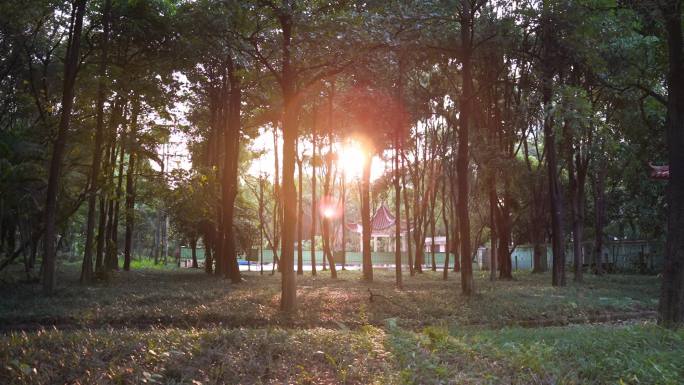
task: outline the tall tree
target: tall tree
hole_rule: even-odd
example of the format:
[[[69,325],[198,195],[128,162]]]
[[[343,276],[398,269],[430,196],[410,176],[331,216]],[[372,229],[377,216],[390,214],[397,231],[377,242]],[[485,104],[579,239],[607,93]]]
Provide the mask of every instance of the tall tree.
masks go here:
[[[52,148],[52,158],[50,162],[48,181],[46,195],[46,200],[44,221],[45,225],[43,267],[43,290],[45,294],[52,295],[56,287],[56,251],[55,247],[56,235],[57,206],[62,164],[74,101],[74,88],[80,60],[80,46],[86,0],[76,0],[73,5],[70,30],[64,70],[64,77],[62,95],[62,111],[56,135]]]
[[[107,86],[106,84],[111,12],[111,0],[105,0],[102,12],[102,41],[100,46],[101,54],[98,75],[97,109],[96,114],[95,140],[93,148],[93,157],[90,174],[90,184],[89,189],[85,247],[80,279],[82,283],[87,283],[91,281],[93,272],[93,264],[92,253],[94,241],[95,229],[96,200],[101,181],[101,177],[100,173],[103,153],[102,149],[104,140],[104,106]],[[99,206],[103,209],[104,205]]]
[[[561,186],[559,177],[555,130],[552,109],[554,64],[553,49],[553,24],[551,6],[548,1],[544,1],[542,8],[541,20],[542,60],[541,64],[542,68],[542,101],[544,108],[544,143],[547,161],[552,231],[553,264],[552,281],[553,286],[565,286],[565,247],[563,221],[563,210]]]
[[[470,295],[474,292],[471,257],[470,220],[468,207],[469,203],[469,160],[469,135],[474,96],[472,66],[473,41],[475,16],[484,3],[483,1],[462,0],[458,12],[458,17],[461,28],[460,35],[460,45],[463,83],[460,98],[460,103],[458,137],[458,146],[456,162],[456,174],[458,178],[458,194],[459,198],[458,215],[458,222],[460,227],[461,265],[461,289],[464,295]]]
[[[666,0],[661,5],[661,11],[664,18],[668,49],[667,100],[666,134],[668,147],[669,165],[670,176],[667,195],[668,209],[667,238],[659,310],[659,322],[668,327],[677,327],[684,324],[684,150],[684,82],[684,38],[682,30],[682,2],[678,0]]]

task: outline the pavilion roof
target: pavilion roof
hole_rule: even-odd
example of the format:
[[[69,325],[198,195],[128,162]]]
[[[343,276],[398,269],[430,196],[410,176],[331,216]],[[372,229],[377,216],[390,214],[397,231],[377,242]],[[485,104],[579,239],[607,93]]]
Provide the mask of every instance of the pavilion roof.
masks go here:
[[[396,221],[396,217],[391,212],[389,208],[383,202],[379,208],[375,212],[371,220],[371,233],[384,233],[394,228]],[[362,229],[362,223],[348,223],[346,225],[349,230],[361,233]],[[401,229],[406,229],[405,223],[401,222]]]
[[[653,179],[669,179],[669,166],[667,165],[658,166],[653,164],[649,163],[649,165],[651,169],[650,173],[650,177]]]
[[[375,231],[384,230],[394,225],[396,221],[395,217],[391,213],[387,207],[383,202],[379,208],[376,211],[371,221],[371,228]]]

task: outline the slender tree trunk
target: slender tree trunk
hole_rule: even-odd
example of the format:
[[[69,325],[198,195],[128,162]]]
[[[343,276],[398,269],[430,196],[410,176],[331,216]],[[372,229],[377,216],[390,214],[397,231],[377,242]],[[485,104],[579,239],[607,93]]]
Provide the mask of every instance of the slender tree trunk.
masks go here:
[[[433,195],[431,204],[430,215],[429,219],[431,235],[431,267],[432,271],[436,271],[437,269],[435,253],[435,225],[436,227],[435,218],[435,208],[436,200]]]
[[[542,273],[547,271],[547,248],[545,242],[545,236],[544,225],[546,221],[543,207],[545,207],[543,187],[542,185],[535,182],[535,186],[533,186],[533,193],[534,201],[538,203],[531,208],[530,225],[531,233],[531,237],[533,245],[533,273]]]
[[[507,192],[504,192],[503,201],[503,205],[497,211],[498,222],[497,227],[498,248],[499,278],[508,280],[512,279],[512,270],[511,251],[509,248],[511,241],[510,206],[509,207],[510,198]]]
[[[105,253],[108,249],[109,235],[111,231],[111,222],[108,222],[108,218],[111,218],[113,206],[113,200],[109,193],[105,194],[101,194],[100,199],[99,227],[98,231],[96,257],[96,271],[101,274],[106,271]],[[105,163],[104,168],[108,185],[112,184],[116,167],[117,153],[117,130],[120,123],[123,119],[125,101],[119,97],[113,106],[109,124],[110,128],[109,136],[111,140],[111,145],[107,146],[107,155],[105,158]]]
[[[442,168],[441,187],[442,187],[441,198],[443,207],[442,210],[442,219],[444,224],[445,232],[445,258],[443,274],[443,279],[446,280],[448,279],[449,264],[450,254],[450,240],[449,223],[448,219],[450,214],[448,207],[446,192],[446,178],[445,171],[446,168],[443,164]]]
[[[545,181],[538,175],[544,175],[539,173],[541,165],[537,165],[534,169],[530,160],[529,147],[527,141],[523,140],[523,146],[526,164],[529,172],[533,179],[531,187],[532,193],[532,198],[535,203],[531,207],[529,211],[529,219],[530,238],[533,245],[533,273],[541,273],[547,271],[546,248],[544,241],[544,231],[546,219],[544,207],[546,207],[544,200],[545,195],[543,189]],[[542,159],[538,160],[541,164]]]
[[[312,167],[311,186],[311,247],[310,245],[311,259],[312,275],[317,275],[316,266],[316,243],[317,215],[316,182],[317,184],[316,167],[317,132],[316,121],[316,107],[314,104],[313,113],[312,136],[312,156],[311,163]]]
[[[273,136],[274,140],[274,196],[273,205],[274,203],[273,212],[273,240],[272,244],[273,260],[273,268],[271,274],[274,274],[276,266],[280,272],[279,256],[278,258],[280,243],[280,225],[282,222],[282,198],[281,193],[280,164],[278,152],[278,133],[277,124],[274,124]]]
[[[550,52],[552,48],[551,25],[549,5],[545,1],[542,12],[542,51],[543,58],[542,101],[545,113],[544,120],[544,142],[547,159],[549,190],[549,196],[552,224],[553,263],[552,282],[553,286],[565,286],[565,246],[563,226],[563,212],[561,187],[558,172],[558,163],[556,151],[556,143],[551,105],[553,93],[552,86],[554,73],[552,59]]]
[[[131,131],[128,137],[129,156],[126,179],[125,214],[126,223],[125,228],[124,261],[123,271],[129,271],[130,269],[134,223],[135,217],[135,176],[137,164],[137,153],[134,149],[136,145],[138,126],[138,118],[140,107],[140,101],[135,99],[131,121]]]
[[[469,202],[469,133],[471,122],[471,115],[473,100],[474,100],[471,56],[472,44],[471,38],[473,31],[473,22],[474,12],[469,1],[462,2],[463,10],[460,18],[461,32],[462,66],[463,89],[460,101],[461,110],[459,115],[458,148],[456,163],[456,174],[458,178],[458,195],[459,199],[458,212],[458,221],[460,228],[461,264],[461,288],[464,295],[469,296],[474,292],[472,270],[470,233]]]
[[[298,203],[297,226],[297,275],[303,275],[303,247],[302,243],[303,239],[303,212],[304,214],[303,205],[303,161],[302,157],[298,155],[297,163],[298,169]]]
[[[92,253],[95,231],[97,192],[100,187],[100,171],[102,160],[102,149],[104,138],[104,105],[106,90],[106,76],[108,56],[108,48],[110,25],[111,0],[105,0],[102,18],[103,30],[103,34],[101,46],[102,56],[99,67],[98,82],[97,105],[97,112],[95,134],[95,139],[93,151],[93,158],[90,175],[90,182],[88,200],[88,209],[86,222],[86,237],[80,281],[83,283],[88,283],[92,281],[93,268]]]
[[[595,174],[594,183],[594,199],[595,221],[594,262],[595,275],[604,275],[603,264],[603,248],[605,221],[605,214],[606,210],[605,205],[605,179],[607,171],[606,167],[600,167]]]
[[[135,216],[134,210],[135,206],[135,188],[134,175],[136,171],[136,154],[130,153],[129,158],[126,181],[125,217],[126,221],[125,230],[124,259],[124,263],[123,267],[124,271],[129,271],[130,267],[132,250],[133,233]]]
[[[414,276],[415,274],[412,252],[411,245],[411,238],[412,228],[410,218],[410,205],[408,197],[408,191],[406,187],[406,179],[405,158],[406,157],[402,156],[401,161],[401,169],[400,167],[403,195],[404,207],[406,222],[406,229],[405,234],[408,263],[410,276]]]
[[[490,249],[490,281],[496,281],[497,261],[497,243],[498,239],[496,213],[498,209],[497,202],[498,202],[496,188],[496,176],[493,171],[489,182],[489,197],[490,219],[491,246]]]
[[[372,158],[369,153],[363,165],[361,188],[361,206],[362,228],[362,261],[363,279],[368,282],[372,282],[373,280],[372,260],[371,249],[371,235],[372,231],[371,226],[370,197],[370,175]]]
[[[192,262],[192,266],[193,270],[198,268],[197,255],[196,250],[197,252],[197,239],[196,237],[192,237],[190,241],[191,250]],[[205,258],[206,256],[206,244],[205,246]]]
[[[343,167],[342,169],[341,182],[341,206],[342,212],[341,216],[342,230],[342,246],[341,250],[342,266],[342,270],[346,270],[346,253],[347,237],[346,214],[346,177],[345,172]]]
[[[214,245],[213,238],[213,226],[209,223],[204,223],[204,232],[203,239],[204,237],[205,255],[205,264],[204,269],[207,274],[213,274],[213,258],[212,249]]]
[[[260,223],[259,227],[260,237],[260,246],[259,250],[260,254],[260,275],[263,275],[264,269],[263,253],[264,235],[264,226],[265,222],[264,213],[264,204],[265,206],[263,190],[264,183],[264,179],[263,175],[259,175],[259,215]]]
[[[327,204],[332,204],[331,193],[331,189],[330,185],[333,174],[332,175],[333,137],[334,116],[333,111],[335,92],[335,83],[333,79],[328,102],[328,121],[327,136],[329,148],[325,159],[326,169],[324,184],[324,196],[327,201]],[[325,259],[327,258],[331,272],[331,278],[336,279],[337,275],[336,267],[332,250],[331,233],[331,217],[323,215],[323,229],[324,253],[325,253],[323,269],[325,270]]]
[[[413,234],[415,249],[414,271],[418,273],[423,273],[422,267],[424,263],[424,249],[421,240],[424,240],[424,236],[422,224],[422,218],[424,214],[421,209],[419,197],[422,196],[423,189],[419,187],[420,183],[419,184],[420,177],[412,177],[414,182],[413,201]],[[417,158],[416,163],[420,162]]]
[[[55,245],[56,237],[57,199],[62,166],[74,99],[74,89],[80,56],[80,43],[86,0],[76,0],[73,6],[70,37],[68,45],[66,62],[64,68],[64,74],[61,115],[56,138],[53,144],[52,158],[50,164],[46,196],[45,215],[44,251],[43,262],[43,292],[47,295],[53,294],[56,288],[56,266],[57,266]]]
[[[394,172],[393,179],[395,195],[395,266],[395,271],[396,287],[401,290],[403,288],[402,271],[401,222],[401,194],[399,153],[401,150],[400,139],[401,131],[401,127],[397,127],[397,130],[394,135],[394,153],[393,160]]]
[[[125,152],[125,144],[127,140],[127,136],[123,135],[120,147],[117,182],[116,193],[113,206],[110,206],[111,216],[111,227],[105,264],[108,270],[118,270],[118,238],[120,203],[122,199],[123,193],[124,158]]]
[[[282,248],[281,257],[282,281],[281,309],[286,312],[293,311],[296,307],[296,277],[293,266],[294,254],[294,224],[296,220],[296,194],[294,182],[294,178],[296,143],[298,137],[297,126],[297,118],[299,106],[296,96],[296,75],[291,63],[290,46],[293,30],[291,10],[292,6],[286,1],[288,8],[280,18],[283,39],[282,48],[283,53],[281,85],[284,105],[283,124],[283,173],[282,178],[283,204]]]
[[[497,198],[500,203],[496,212],[498,220],[497,227],[498,248],[499,278],[508,280],[512,279],[512,269],[511,251],[510,246],[512,238],[511,211],[511,203],[512,199],[510,191],[510,180],[506,175],[502,175],[503,192],[501,196]]]
[[[450,199],[452,218],[454,219],[451,231],[452,237],[451,250],[454,254],[454,263],[453,272],[456,273],[461,271],[459,254],[460,244],[460,240],[458,218],[457,212],[459,205],[458,196],[457,179],[454,166],[450,164],[448,169],[449,175],[448,182],[449,180]]]
[[[584,262],[583,243],[584,221],[584,203],[586,172],[586,168],[580,160],[580,155],[576,153],[573,170],[569,172],[575,176],[570,178],[571,184],[574,184],[574,191],[571,195],[572,202],[573,222],[573,241],[574,263],[574,282],[583,282],[583,266]],[[570,190],[573,190],[572,185]]]
[[[684,83],[684,45],[682,29],[682,2],[678,0],[668,0],[662,10],[664,15],[667,34],[669,63],[668,82],[668,96],[666,125],[669,160],[669,173],[670,177],[667,191],[668,213],[667,238],[659,307],[659,323],[667,327],[674,328],[680,327],[684,322],[684,150]]]

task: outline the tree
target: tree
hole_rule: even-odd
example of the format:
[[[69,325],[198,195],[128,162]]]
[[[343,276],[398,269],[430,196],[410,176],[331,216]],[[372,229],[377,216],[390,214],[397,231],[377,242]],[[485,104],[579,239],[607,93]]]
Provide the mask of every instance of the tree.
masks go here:
[[[96,204],[96,193],[100,186],[100,173],[103,154],[102,149],[104,138],[104,104],[106,96],[106,80],[108,60],[108,47],[110,35],[111,0],[105,0],[102,12],[102,26],[103,30],[101,48],[101,58],[98,73],[97,112],[95,134],[95,140],[93,148],[93,157],[90,175],[90,181],[88,203],[87,225],[84,255],[80,280],[83,284],[91,281],[93,272],[92,249],[94,244]]]
[[[659,305],[659,322],[668,327],[678,327],[684,323],[684,153],[682,149],[684,145],[684,36],[682,30],[682,1],[668,0],[663,3],[660,8],[664,21],[668,47],[667,102],[666,134],[668,146],[669,168],[670,175],[667,198],[668,204],[667,238],[660,300]]]
[[[551,7],[548,2],[544,2],[541,18],[542,38],[542,85],[542,102],[544,106],[544,142],[547,160],[551,219],[552,225],[553,263],[552,285],[557,286],[565,286],[565,247],[563,221],[563,209],[561,188],[559,179],[558,162],[556,151],[556,140],[551,101],[552,101],[554,68],[553,47]]]
[[[56,287],[56,252],[55,248],[57,211],[57,197],[61,170],[74,100],[74,89],[80,56],[80,44],[86,0],[76,0],[73,4],[72,19],[64,71],[64,81],[62,93],[62,111],[56,137],[52,147],[52,158],[50,162],[50,167],[46,194],[45,217],[44,251],[43,268],[43,292],[48,295],[53,294]]]

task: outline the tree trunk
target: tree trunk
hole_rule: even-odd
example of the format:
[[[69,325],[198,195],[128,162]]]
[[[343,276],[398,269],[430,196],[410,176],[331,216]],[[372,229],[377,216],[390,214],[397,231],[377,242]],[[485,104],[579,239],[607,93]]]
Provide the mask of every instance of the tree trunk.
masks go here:
[[[294,241],[294,223],[296,219],[296,193],[294,183],[295,153],[296,142],[298,137],[297,126],[297,119],[299,107],[296,95],[296,75],[291,63],[290,50],[290,45],[293,31],[291,9],[288,1],[288,8],[280,18],[283,39],[282,48],[283,53],[281,85],[284,105],[283,122],[283,173],[282,177],[283,203],[282,247],[280,264],[282,272],[281,299],[281,309],[286,312],[292,312],[296,307],[296,278],[293,267],[294,251],[293,245]]]
[[[455,167],[450,165],[451,169],[450,170],[449,187],[451,192],[450,197],[451,210],[453,221],[451,231],[452,236],[451,245],[452,249],[451,250],[454,254],[454,263],[453,272],[457,273],[461,271],[460,256],[459,252],[460,246],[460,237],[458,219],[457,211],[459,206],[458,197],[457,179],[455,176]]]
[[[445,258],[443,274],[443,279],[446,280],[448,279],[449,264],[450,252],[450,238],[449,223],[448,219],[450,214],[449,209],[448,211],[449,206],[447,202],[446,189],[446,175],[444,175],[446,168],[445,166],[442,166],[442,172],[443,174],[441,179],[442,185],[442,189],[441,198],[443,207],[442,210],[442,219],[444,224],[445,232]]]
[[[259,205],[259,222],[260,244],[259,250],[260,254],[260,275],[263,275],[264,269],[263,253],[264,235],[264,226],[265,222],[264,213],[264,206],[265,206],[263,190],[264,182],[264,176],[260,174],[259,179],[259,197],[258,201]]]
[[[496,176],[494,172],[492,172],[489,182],[489,198],[490,220],[490,236],[491,240],[490,253],[490,281],[495,281],[498,262],[497,253],[498,240],[497,227],[497,219],[498,203],[496,187]]]
[[[316,168],[316,156],[317,138],[316,115],[316,107],[314,104],[313,111],[312,138],[312,154],[311,163],[312,167],[311,186],[311,247],[310,245],[312,275],[317,275],[316,266],[316,242],[317,216],[316,181],[317,183]]]
[[[192,261],[192,268],[197,269],[198,267],[197,256],[196,252],[197,246],[197,239],[198,238],[194,237],[190,240],[191,251]],[[206,256],[206,244],[205,246],[205,258]]]
[[[676,328],[684,324],[684,150],[684,83],[684,54],[682,30],[682,2],[678,0],[668,0],[662,11],[665,17],[665,24],[667,33],[669,61],[668,84],[668,96],[666,126],[669,161],[669,180],[667,196],[668,208],[668,223],[666,247],[659,307],[659,323],[667,327]]]
[[[508,280],[512,279],[512,265],[510,245],[511,243],[512,233],[510,206],[511,199],[509,188],[509,179],[504,176],[503,181],[504,189],[503,194],[500,200],[502,204],[497,211],[499,221],[497,224],[497,234],[499,242],[498,246],[499,278]]]
[[[436,200],[433,195],[430,206],[431,206],[429,219],[431,235],[431,267],[432,271],[436,271],[437,269],[435,253],[435,225],[436,227],[435,218],[435,208]]]
[[[100,203],[96,258],[96,271],[101,274],[106,270],[105,253],[108,247],[109,236],[111,229],[111,223],[107,223],[112,214],[113,202],[112,198],[108,192],[107,194],[100,194]],[[126,101],[122,98],[117,98],[112,110],[109,123],[109,136],[111,141],[111,145],[107,146],[107,154],[104,167],[106,181],[107,185],[113,184],[114,172],[116,167],[117,153],[117,131],[119,124],[123,121],[124,107]]]
[[[361,206],[362,228],[362,263],[363,279],[368,282],[372,282],[373,280],[372,260],[371,251],[371,227],[370,192],[370,176],[372,157],[369,153],[363,165],[362,178],[360,191],[361,193]]]
[[[204,223],[204,232],[203,239],[204,237],[205,255],[205,264],[204,268],[206,273],[209,274],[213,274],[213,258],[212,249],[214,245],[213,238],[213,234],[214,230],[213,226],[209,223]]]
[[[84,254],[82,265],[80,281],[83,283],[89,283],[92,279],[93,270],[92,251],[94,240],[95,228],[97,195],[96,193],[100,187],[100,171],[102,160],[102,149],[104,138],[104,106],[106,90],[106,76],[108,56],[108,47],[110,27],[111,0],[105,0],[102,17],[103,33],[101,48],[102,56],[100,64],[98,77],[97,110],[94,147],[93,148],[93,159],[91,167],[87,217],[86,222],[86,236]]]
[[[594,199],[595,223],[594,258],[594,271],[596,275],[604,275],[603,264],[603,242],[605,237],[604,233],[606,209],[605,204],[605,179],[607,171],[606,167],[600,167],[595,174],[594,183]]]
[[[125,272],[130,270],[132,247],[132,243],[135,215],[135,176],[136,170],[137,154],[135,150],[138,125],[138,117],[140,109],[140,101],[135,99],[131,120],[131,131],[128,137],[129,156],[126,179],[125,214],[126,223],[125,228],[124,263],[123,268]]]
[[[326,169],[324,184],[324,190],[323,194],[328,204],[332,204],[332,201],[330,191],[330,186],[332,175],[333,138],[333,126],[334,122],[333,117],[333,104],[335,92],[335,84],[333,79],[329,97],[328,114],[328,128],[327,133],[329,148],[325,161]],[[327,257],[331,272],[331,278],[336,279],[337,275],[336,267],[332,250],[330,229],[331,225],[331,218],[325,215],[324,214],[322,226],[323,227],[324,255],[325,253],[323,268],[325,271],[325,260]]]
[[[273,268],[271,274],[273,275],[277,266],[279,272],[280,268],[278,253],[278,250],[280,246],[280,225],[282,222],[282,199],[280,185],[281,181],[280,176],[280,165],[278,151],[278,125],[274,124],[273,136],[274,140],[274,193],[273,206],[274,204],[273,213],[273,240],[272,244],[273,260]]]
[[[546,248],[544,240],[546,217],[544,209],[546,206],[544,199],[545,195],[543,190],[544,182],[543,178],[538,178],[542,159],[539,159],[539,164],[533,168],[530,159],[528,144],[526,140],[523,143],[525,159],[528,171],[533,178],[531,186],[532,194],[532,198],[535,203],[530,207],[528,220],[530,232],[529,236],[533,245],[533,269],[532,273],[541,273],[547,271]]]
[[[546,218],[543,207],[545,207],[543,185],[534,183],[533,190],[534,201],[538,203],[532,207],[530,211],[531,212],[530,219],[531,238],[533,246],[533,273],[542,273],[548,271],[547,254],[547,248],[545,242],[545,229]]]
[[[229,112],[224,135],[225,139],[224,146],[225,150],[223,182],[223,202],[224,208],[223,212],[224,234],[224,270],[223,274],[234,283],[240,283],[242,280],[237,259],[234,226],[234,214],[235,200],[238,190],[238,176],[241,122],[240,118],[242,98],[241,80],[236,73],[240,68],[235,67],[233,61],[229,58],[228,65],[228,76],[230,85]]]
[[[302,243],[303,239],[303,212],[304,214],[303,205],[303,160],[299,153],[298,156],[297,162],[298,170],[298,203],[297,226],[297,275],[303,275],[303,247]]]
[[[558,170],[558,163],[556,151],[556,143],[551,104],[553,93],[552,88],[554,71],[553,66],[553,59],[550,54],[553,43],[551,33],[551,24],[548,6],[545,2],[542,12],[542,62],[543,69],[542,88],[542,101],[544,108],[544,141],[547,160],[550,205],[552,225],[553,263],[552,282],[553,286],[565,286],[565,244],[563,226],[563,215],[562,196]]]
[[[418,187],[420,178],[414,176],[412,179],[414,183],[413,200],[413,234],[415,249],[414,271],[418,273],[423,273],[422,267],[424,263],[424,249],[421,240],[424,240],[424,236],[422,224],[422,216],[425,214],[422,212],[419,198],[422,194],[422,189]],[[416,163],[420,162],[417,158]]]
[[[401,224],[401,194],[399,153],[401,150],[400,138],[401,128],[397,126],[397,131],[394,135],[394,153],[393,160],[394,172],[393,179],[395,195],[395,247],[395,273],[396,287],[401,290],[403,288],[402,275]]]
[[[575,154],[575,178],[570,178],[575,180],[575,192],[572,196],[573,216],[573,240],[574,262],[574,281],[579,282],[583,281],[584,250],[583,245],[585,202],[585,191],[587,168],[580,158],[580,154]]]
[[[110,207],[111,217],[110,215],[111,224],[107,251],[105,261],[106,269],[111,271],[112,270],[119,270],[118,261],[118,237],[120,205],[123,193],[124,158],[125,152],[125,144],[127,140],[127,136],[123,134],[121,141],[119,157],[116,193],[113,203]]]
[[[407,253],[408,262],[410,277],[415,275],[411,245],[411,238],[412,228],[410,218],[410,205],[408,197],[408,191],[406,187],[406,179],[405,158],[406,157],[402,156],[401,161],[401,178],[403,194],[404,207],[406,222],[406,230],[405,234]]]
[[[342,232],[342,245],[341,249],[342,265],[342,270],[346,270],[346,247],[347,241],[346,212],[346,177],[345,172],[343,167],[342,169],[341,182],[341,206],[342,212],[341,216]]]
[[[74,99],[74,90],[80,57],[80,43],[86,0],[78,0],[74,2],[71,22],[72,26],[70,33],[64,70],[64,74],[61,115],[56,137],[53,146],[52,158],[50,164],[46,194],[44,246],[43,267],[43,292],[47,295],[53,294],[56,287],[56,252],[55,245],[56,237],[57,199],[62,166]]]
[[[135,215],[134,211],[135,203],[135,188],[134,175],[136,171],[136,154],[130,153],[129,158],[126,181],[125,217],[126,221],[125,230],[124,259],[124,263],[123,267],[124,271],[129,271],[130,267],[132,250],[132,241]]]
[[[469,133],[471,121],[471,114],[474,95],[473,90],[472,65],[471,60],[473,25],[474,12],[469,1],[462,2],[463,9],[460,18],[461,31],[462,69],[463,87],[460,101],[458,149],[456,164],[456,169],[459,203],[457,208],[458,214],[458,222],[460,227],[461,265],[461,285],[462,293],[466,296],[470,296],[474,292],[472,270],[470,233],[469,202]]]

